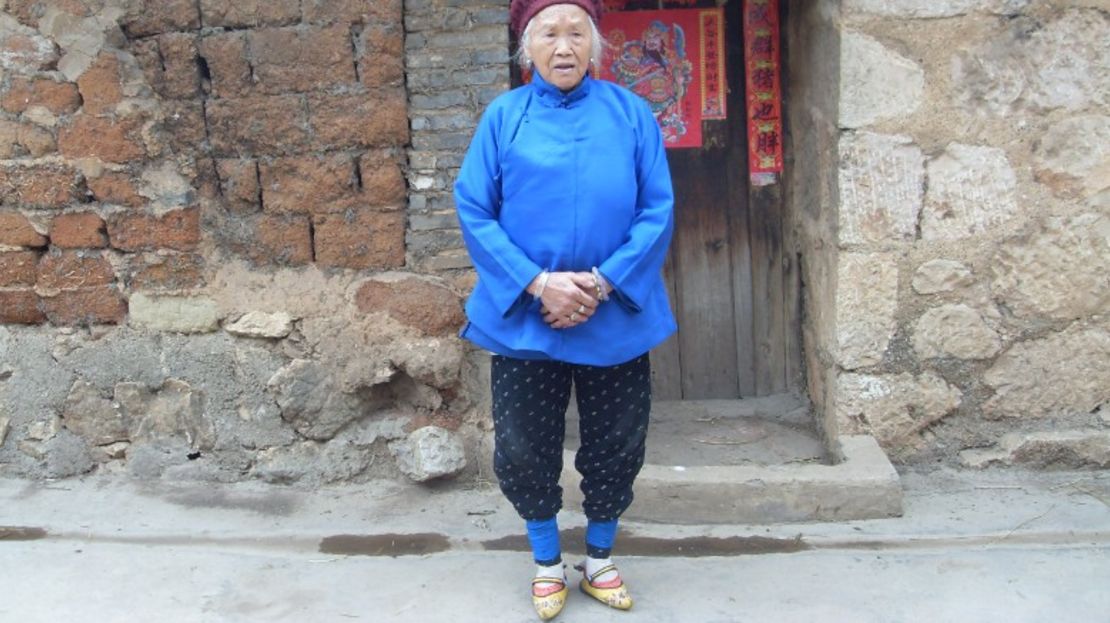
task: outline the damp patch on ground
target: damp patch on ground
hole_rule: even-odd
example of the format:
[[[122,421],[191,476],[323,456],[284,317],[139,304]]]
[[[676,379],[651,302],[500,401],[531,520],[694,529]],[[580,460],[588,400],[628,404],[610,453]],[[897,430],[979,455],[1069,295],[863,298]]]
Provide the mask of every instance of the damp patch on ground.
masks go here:
[[[446,535],[432,533],[417,533],[413,534],[349,535],[337,535],[326,537],[320,541],[319,551],[323,553],[344,555],[387,556],[391,557],[421,555],[443,552],[451,549],[451,543]]]
[[[620,555],[626,556],[685,557],[729,556],[791,553],[813,549],[801,537],[789,538],[776,538],[756,536],[661,538],[640,536],[630,532],[622,532],[618,538]],[[483,548],[492,551],[531,551],[526,535],[520,534],[482,541]],[[563,531],[561,540],[568,554],[584,554],[585,529],[581,527]]]
[[[0,541],[27,541],[43,539],[47,537],[47,532],[44,528],[21,526],[0,526]]]

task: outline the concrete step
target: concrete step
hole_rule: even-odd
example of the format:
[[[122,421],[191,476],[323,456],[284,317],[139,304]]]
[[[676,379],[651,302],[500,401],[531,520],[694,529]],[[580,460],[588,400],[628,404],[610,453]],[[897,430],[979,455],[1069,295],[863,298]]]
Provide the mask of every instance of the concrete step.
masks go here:
[[[836,521],[900,516],[902,512],[902,490],[897,473],[874,438],[867,436],[842,436],[828,449],[817,431],[809,405],[799,396],[785,394],[771,397],[736,400],[658,402],[653,405],[646,463],[636,482],[636,500],[624,516],[630,519],[689,524]],[[578,415],[573,406],[568,413],[567,442],[562,479],[566,506],[581,504],[578,473],[573,468],[574,451],[578,446]]]

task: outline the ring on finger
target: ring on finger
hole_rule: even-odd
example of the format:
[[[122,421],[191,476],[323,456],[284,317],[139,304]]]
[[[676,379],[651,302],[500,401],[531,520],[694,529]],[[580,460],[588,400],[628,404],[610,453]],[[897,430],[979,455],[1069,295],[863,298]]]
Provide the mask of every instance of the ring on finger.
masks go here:
[[[584,314],[586,310],[586,308],[584,304],[582,304],[577,308],[576,313],[580,314]]]
[[[568,321],[575,322],[577,319],[578,313],[576,312],[572,312],[568,317]]]

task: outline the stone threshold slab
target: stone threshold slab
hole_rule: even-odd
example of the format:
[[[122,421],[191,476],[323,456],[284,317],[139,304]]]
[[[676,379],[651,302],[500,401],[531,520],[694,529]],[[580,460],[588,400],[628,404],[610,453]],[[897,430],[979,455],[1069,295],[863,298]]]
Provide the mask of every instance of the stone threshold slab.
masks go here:
[[[844,457],[838,464],[794,463],[763,466],[684,466],[645,464],[636,482],[634,503],[623,516],[628,519],[679,524],[727,524],[857,520],[901,516],[903,496],[899,475],[874,438],[868,435],[853,435],[839,437],[836,455]],[[581,504],[580,477],[573,467],[573,452],[565,451],[561,484],[564,490],[565,505],[572,508]]]

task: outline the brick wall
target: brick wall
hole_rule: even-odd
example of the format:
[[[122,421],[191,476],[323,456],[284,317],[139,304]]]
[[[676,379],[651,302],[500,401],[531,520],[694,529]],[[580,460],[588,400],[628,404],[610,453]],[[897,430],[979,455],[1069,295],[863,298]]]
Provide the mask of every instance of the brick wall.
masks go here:
[[[85,23],[112,10],[103,3],[12,1],[1,34],[5,75],[0,92],[0,323],[113,324],[125,320],[130,292],[189,293],[205,287],[205,264],[224,254],[245,259],[258,268],[307,265],[366,270],[398,268],[405,266],[405,150],[409,140],[400,0],[277,0],[273,1],[177,0],[119,3],[118,24],[98,31]],[[88,50],[72,43],[78,36],[89,39]]]

